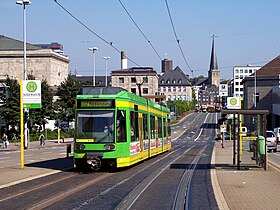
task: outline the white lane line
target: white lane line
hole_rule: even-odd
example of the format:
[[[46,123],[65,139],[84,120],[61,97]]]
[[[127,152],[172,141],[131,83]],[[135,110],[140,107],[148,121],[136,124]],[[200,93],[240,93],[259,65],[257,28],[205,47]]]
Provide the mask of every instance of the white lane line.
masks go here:
[[[197,141],[201,134],[204,128],[201,128],[200,131],[199,135],[197,137],[194,141]],[[207,113],[207,115],[203,123],[204,125],[208,117],[209,113]]]

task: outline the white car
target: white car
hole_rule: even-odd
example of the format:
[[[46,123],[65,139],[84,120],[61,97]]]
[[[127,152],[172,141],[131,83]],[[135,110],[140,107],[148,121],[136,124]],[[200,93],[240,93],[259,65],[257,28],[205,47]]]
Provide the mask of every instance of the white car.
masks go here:
[[[272,131],[266,131],[266,132],[267,148],[270,153],[273,149],[274,152],[277,152],[277,141],[276,134]]]

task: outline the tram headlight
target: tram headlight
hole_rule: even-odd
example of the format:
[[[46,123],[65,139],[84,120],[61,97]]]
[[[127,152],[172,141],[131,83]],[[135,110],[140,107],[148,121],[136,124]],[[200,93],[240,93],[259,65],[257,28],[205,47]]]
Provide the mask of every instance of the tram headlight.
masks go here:
[[[85,148],[86,147],[82,144],[76,144],[75,147],[76,150],[84,150]]]
[[[115,145],[113,144],[107,144],[104,146],[105,150],[114,150],[115,149]]]

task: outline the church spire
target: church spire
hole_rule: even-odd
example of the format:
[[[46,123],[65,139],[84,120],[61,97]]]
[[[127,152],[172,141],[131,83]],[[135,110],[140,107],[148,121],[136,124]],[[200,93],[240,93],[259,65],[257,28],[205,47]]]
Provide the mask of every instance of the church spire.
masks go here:
[[[210,67],[209,71],[216,70],[218,70],[218,64],[216,55],[214,41],[215,36],[213,33],[212,40],[212,49],[210,63]]]
[[[209,84],[212,85],[216,85],[218,88],[220,84],[220,72],[218,68],[218,64],[215,49],[215,45],[214,41],[215,35],[213,35],[212,38],[212,48],[210,62],[210,67],[208,72],[208,76]]]

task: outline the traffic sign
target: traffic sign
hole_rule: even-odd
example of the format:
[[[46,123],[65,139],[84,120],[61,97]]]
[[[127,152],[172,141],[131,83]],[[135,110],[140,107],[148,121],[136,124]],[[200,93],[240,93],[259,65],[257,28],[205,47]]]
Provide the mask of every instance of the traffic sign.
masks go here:
[[[23,108],[41,108],[41,81],[39,80],[23,80],[22,86],[23,93],[22,97],[23,101]]]

